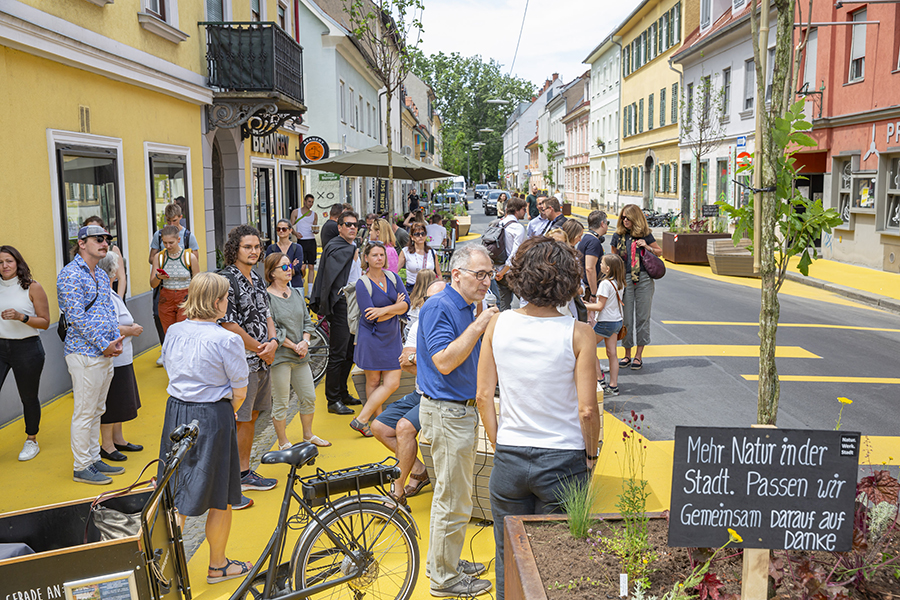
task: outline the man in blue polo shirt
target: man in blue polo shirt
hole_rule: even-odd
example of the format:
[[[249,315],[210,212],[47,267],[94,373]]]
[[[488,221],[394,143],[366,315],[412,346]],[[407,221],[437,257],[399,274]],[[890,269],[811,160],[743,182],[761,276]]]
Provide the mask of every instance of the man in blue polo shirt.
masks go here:
[[[450,263],[451,285],[425,303],[420,311],[417,341],[418,383],[423,393],[420,406],[421,435],[431,442],[435,476],[430,525],[430,539],[425,572],[431,579],[431,595],[437,597],[466,597],[487,593],[491,588],[491,582],[474,577],[486,571],[483,564],[460,560],[472,507],[473,478],[478,413],[475,401],[476,384],[481,338],[491,318],[498,310],[493,306],[474,318],[474,303],[480,304],[489,288],[494,273],[491,259],[484,246],[472,244],[455,251]]]

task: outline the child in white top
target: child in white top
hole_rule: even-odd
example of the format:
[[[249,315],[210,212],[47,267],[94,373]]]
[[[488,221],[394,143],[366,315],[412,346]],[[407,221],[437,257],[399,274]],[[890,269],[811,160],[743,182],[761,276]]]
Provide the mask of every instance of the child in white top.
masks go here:
[[[617,254],[604,254],[601,259],[601,272],[603,277],[598,286],[596,303],[586,303],[586,308],[590,311],[598,311],[594,330],[597,338],[598,346],[603,342],[609,361],[609,382],[607,386],[599,367],[600,381],[606,386],[606,395],[617,396],[619,392],[618,385],[618,374],[619,368],[617,354],[618,333],[621,329],[623,321],[622,304],[621,297],[625,279],[624,262]]]

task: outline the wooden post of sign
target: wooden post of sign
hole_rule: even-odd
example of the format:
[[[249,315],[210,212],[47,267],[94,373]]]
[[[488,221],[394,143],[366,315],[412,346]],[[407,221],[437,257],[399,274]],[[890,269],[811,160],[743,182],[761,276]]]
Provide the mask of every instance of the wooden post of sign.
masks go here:
[[[770,549],[743,549],[741,600],[767,600],[768,594],[768,570],[770,555]],[[756,424],[752,428],[777,428],[773,425]]]

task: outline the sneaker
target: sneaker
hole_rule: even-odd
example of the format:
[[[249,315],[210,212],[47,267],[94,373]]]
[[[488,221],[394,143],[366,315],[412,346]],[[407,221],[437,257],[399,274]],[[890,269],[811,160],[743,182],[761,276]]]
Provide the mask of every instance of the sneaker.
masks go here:
[[[106,485],[112,483],[112,479],[109,477],[101,473],[92,465],[83,470],[73,472],[73,481],[97,485]]]
[[[365,437],[372,437],[373,435],[368,424],[361,422],[357,419],[354,418],[348,426],[358,432]]]
[[[28,461],[36,457],[40,450],[38,443],[35,441],[26,439],[22,451],[19,453],[18,458],[19,461]]]
[[[163,357],[161,356],[157,359],[156,364],[158,366],[164,366],[163,359]]]
[[[121,474],[125,472],[125,467],[112,466],[107,464],[101,460],[99,460],[92,465],[99,472],[108,475],[117,475]]]
[[[438,589],[430,588],[430,594],[435,597],[472,597],[486,593],[492,588],[491,582],[486,580],[473,578],[465,574],[457,583],[447,587]]]
[[[601,372],[604,373],[608,373],[609,371],[609,366],[604,364],[601,364]]]
[[[240,503],[232,506],[232,510],[240,510],[248,508],[254,505],[254,501],[247,497],[242,494]]]
[[[244,491],[251,490],[260,491],[264,491],[272,489],[277,485],[277,479],[264,478],[255,472],[251,470],[248,474],[241,478],[241,490]]]
[[[609,396],[618,396],[619,394],[619,387],[617,386],[607,386],[604,393]]]
[[[462,574],[473,577],[483,574],[487,570],[485,565],[482,563],[466,561],[461,559],[458,564],[457,571]],[[430,572],[426,567],[426,578],[431,579]]]

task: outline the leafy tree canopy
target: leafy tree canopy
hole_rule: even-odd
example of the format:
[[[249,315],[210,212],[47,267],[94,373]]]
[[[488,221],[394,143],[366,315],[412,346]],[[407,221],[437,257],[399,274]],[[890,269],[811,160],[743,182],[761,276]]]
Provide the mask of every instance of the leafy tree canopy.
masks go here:
[[[502,139],[508,117],[522,101],[530,101],[536,89],[531,82],[503,73],[500,64],[492,58],[486,63],[480,55],[465,57],[456,52],[445,54],[441,52],[427,56],[417,49],[412,52],[412,71],[432,88],[436,96],[435,108],[440,115],[442,123],[443,152],[442,167],[456,173],[467,175],[467,149],[470,153],[470,166],[471,180],[480,182],[484,173],[484,181],[495,181],[502,158]],[[480,152],[471,148],[476,141],[486,142]],[[507,100],[509,104],[493,104],[486,102],[493,99]],[[493,132],[478,132],[486,128],[493,129]]]

